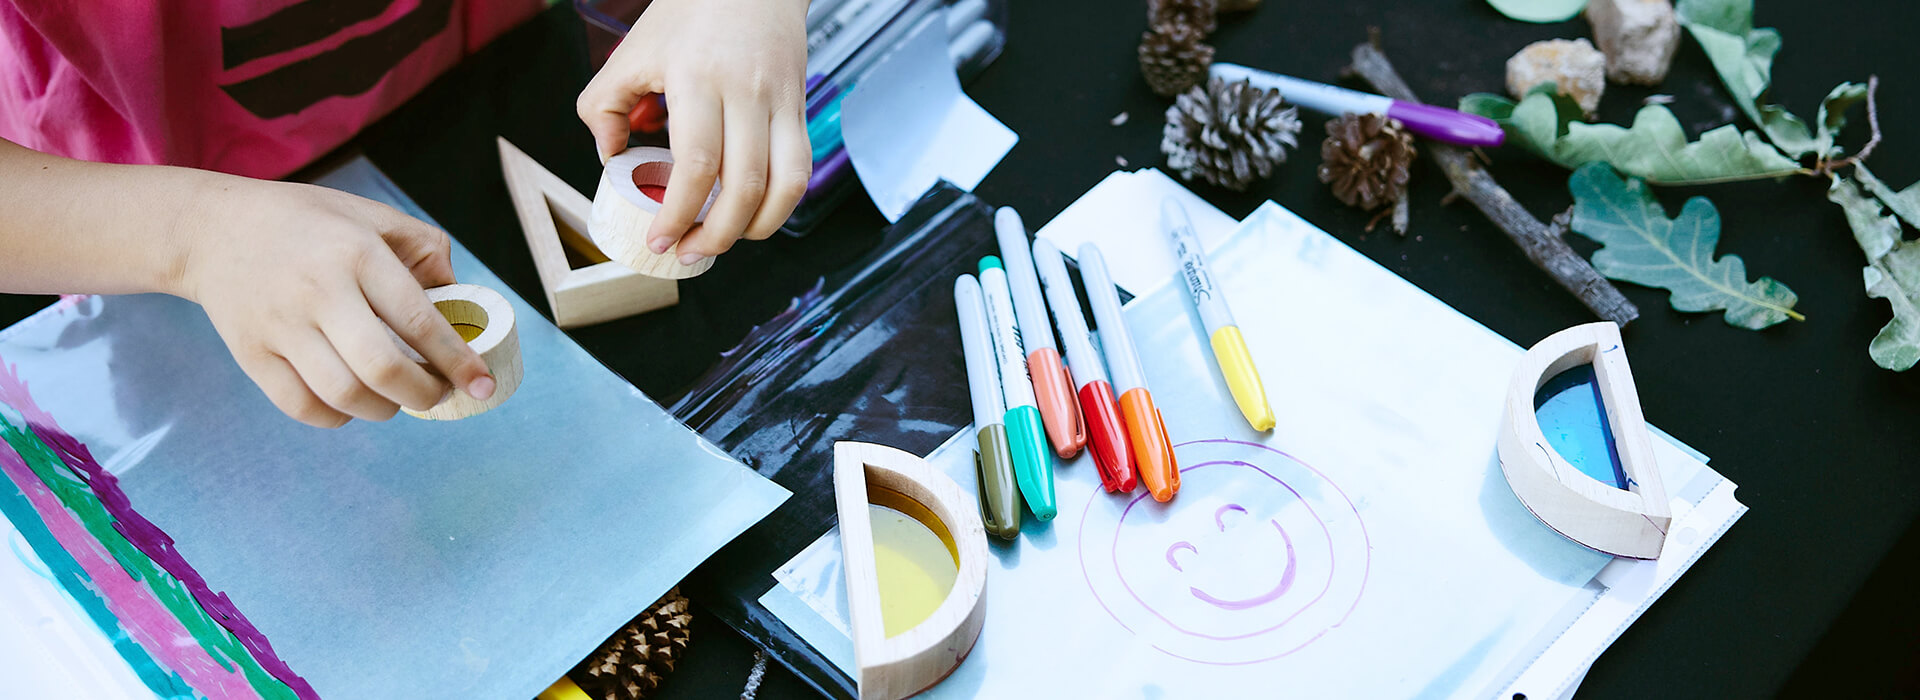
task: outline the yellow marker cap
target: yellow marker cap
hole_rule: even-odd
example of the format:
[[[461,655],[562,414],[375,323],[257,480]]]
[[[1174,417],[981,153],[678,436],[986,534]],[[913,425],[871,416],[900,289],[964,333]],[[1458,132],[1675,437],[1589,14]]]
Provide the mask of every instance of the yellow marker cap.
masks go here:
[[[1210,342],[1219,366],[1238,407],[1253,428],[1258,431],[1269,431],[1276,425],[1276,419],[1267,399],[1258,371],[1253,363],[1250,353],[1237,326],[1225,324],[1212,334]]]

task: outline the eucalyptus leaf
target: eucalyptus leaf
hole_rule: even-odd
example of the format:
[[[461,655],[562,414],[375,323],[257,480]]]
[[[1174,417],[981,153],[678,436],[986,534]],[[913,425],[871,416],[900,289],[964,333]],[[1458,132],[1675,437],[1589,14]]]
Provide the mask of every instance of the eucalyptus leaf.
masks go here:
[[[1659,185],[1693,185],[1780,177],[1804,172],[1798,163],[1763,141],[1757,134],[1743,133],[1731,125],[1705,132],[1697,142],[1688,143],[1678,119],[1663,105],[1648,105],[1639,111],[1630,129],[1608,124],[1589,124],[1579,120],[1581,109],[1570,99],[1556,93],[1553,84],[1538,86],[1517,104],[1501,96],[1481,93],[1462,98],[1459,110],[1493,119],[1507,130],[1509,140],[1569,170],[1593,162],[1605,163],[1626,174]]]
[[[1887,206],[1882,199],[1864,194],[1853,181],[1835,177],[1827,198],[1842,207],[1856,238],[1870,263],[1863,269],[1864,284],[1869,297],[1888,299],[1895,317],[1870,342],[1869,354],[1878,366],[1897,371],[1907,370],[1920,361],[1920,242],[1901,240],[1901,228],[1898,220],[1886,213]]]
[[[1591,258],[1595,269],[1608,278],[1669,290],[1671,307],[1687,313],[1725,310],[1724,321],[1732,326],[1758,330],[1789,319],[1804,320],[1793,308],[1798,297],[1782,283],[1767,277],[1748,283],[1743,261],[1735,254],[1713,259],[1721,230],[1717,209],[1702,196],[1688,199],[1677,218],[1669,219],[1645,182],[1637,178],[1623,178],[1603,163],[1591,163],[1574,172],[1569,185],[1575,201],[1571,229],[1603,245]]]
[[[1700,44],[1743,113],[1765,132],[1770,142],[1795,159],[1812,153],[1824,157],[1832,155],[1834,138],[1844,123],[1844,111],[1865,97],[1865,88],[1848,82],[1836,88],[1823,100],[1816,130],[1780,106],[1766,103],[1772,64],[1782,44],[1778,31],[1768,28],[1756,29],[1752,26],[1753,0],[1679,0],[1676,6],[1676,18]]]
[[[1569,20],[1580,13],[1588,3],[1588,0],[1488,0],[1489,5],[1511,19],[1535,23],[1551,23]]]

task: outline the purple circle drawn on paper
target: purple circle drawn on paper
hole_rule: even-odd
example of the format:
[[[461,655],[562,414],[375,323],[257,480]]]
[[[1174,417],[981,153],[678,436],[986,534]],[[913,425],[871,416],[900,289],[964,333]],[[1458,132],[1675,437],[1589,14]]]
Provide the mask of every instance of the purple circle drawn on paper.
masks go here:
[[[1284,657],[1306,647],[1346,621],[1358,604],[1370,574],[1371,543],[1357,509],[1343,490],[1317,469],[1286,453],[1257,443],[1221,438],[1178,443],[1175,448],[1206,444],[1223,444],[1250,447],[1271,453],[1305,468],[1340,496],[1353,515],[1363,540],[1363,558],[1359,590],[1355,591],[1353,602],[1339,619],[1319,630],[1300,644],[1279,653],[1249,660],[1227,661],[1193,658],[1153,644],[1154,648],[1173,657],[1204,664],[1229,666],[1259,663]],[[1335,577],[1337,562],[1331,562],[1326,584],[1313,599],[1278,624],[1249,633],[1225,636],[1208,634],[1185,629],[1143,600],[1119,572],[1118,541],[1126,518],[1147,494],[1143,494],[1131,500],[1116,521],[1109,556],[1113,564],[1113,574],[1136,604],[1174,630],[1195,638],[1225,642],[1256,637],[1279,630],[1324,599]],[[1279,484],[1294,496],[1320,526],[1328,544],[1329,557],[1333,554],[1332,536],[1323,519],[1294,487],[1257,464],[1239,460],[1214,460],[1181,469],[1182,474],[1209,467],[1228,465],[1250,468]],[[1124,630],[1133,631],[1092,585],[1083,545],[1082,551],[1082,573],[1099,604]],[[1278,592],[1283,595],[1291,586],[1294,566],[1291,537],[1274,521],[1270,520],[1285,541],[1288,551],[1288,565]],[[1092,500],[1105,495],[1097,491],[1090,499],[1081,519],[1081,537],[1088,537],[1085,527],[1086,514],[1092,511]],[[1235,503],[1215,510],[1216,523],[1228,509],[1246,511]],[[1280,596],[1276,594],[1263,600],[1257,599],[1244,607],[1256,607]],[[1171,564],[1173,548],[1168,548],[1168,560]]]

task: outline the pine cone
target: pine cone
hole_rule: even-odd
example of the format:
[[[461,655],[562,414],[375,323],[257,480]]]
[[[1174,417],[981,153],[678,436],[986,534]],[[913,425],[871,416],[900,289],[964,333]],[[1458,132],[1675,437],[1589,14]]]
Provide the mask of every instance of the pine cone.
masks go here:
[[[1198,31],[1202,39],[1216,29],[1218,4],[1217,0],[1149,0],[1149,24],[1151,29],[1167,31],[1180,27],[1188,27]]]
[[[1394,203],[1404,196],[1410,176],[1410,167],[1417,153],[1412,136],[1398,120],[1374,114],[1349,115],[1328,121],[1326,127],[1328,136],[1321,146],[1323,162],[1319,169],[1319,180],[1330,185],[1336,197],[1348,205],[1370,210]]]
[[[589,657],[570,672],[569,677],[589,695],[597,700],[640,700],[658,688],[666,673],[672,671],[688,645],[691,625],[689,602],[675,587],[650,608],[617,632]]]
[[[1167,111],[1161,150],[1167,155],[1170,166],[1189,180],[1197,178],[1242,192],[1255,179],[1270,176],[1274,165],[1285,161],[1287,148],[1294,147],[1301,124],[1295,107],[1285,105],[1278,90],[1256,88],[1247,83],[1215,79],[1181,94]]]
[[[1151,88],[1162,97],[1174,96],[1206,80],[1214,52],[1213,47],[1201,42],[1202,34],[1190,27],[1176,26],[1147,32],[1143,35],[1138,54],[1142,73]]]

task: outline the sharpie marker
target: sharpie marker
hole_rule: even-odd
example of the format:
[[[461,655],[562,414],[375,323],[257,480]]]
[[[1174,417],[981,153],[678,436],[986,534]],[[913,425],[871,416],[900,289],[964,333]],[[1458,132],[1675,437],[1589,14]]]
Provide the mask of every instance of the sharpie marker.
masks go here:
[[[1079,382],[1077,396],[1088,432],[1087,449],[1092,455],[1104,486],[1109,492],[1130,493],[1137,483],[1127,435],[1101,358],[1091,343],[1090,334],[1078,300],[1060,253],[1053,243],[1037,238],[1032,247],[1036,266],[1067,353],[1071,378]]]
[[[1228,63],[1214,62],[1210,70],[1210,76],[1232,82],[1247,81],[1256,87],[1278,90],[1286,101],[1326,114],[1377,114],[1400,120],[1410,131],[1438,140],[1466,146],[1500,146],[1504,140],[1504,130],[1493,120],[1447,108],[1395,100],[1385,96],[1370,94]]]
[[[1036,406],[1015,319],[1012,294],[999,259],[988,255],[979,262],[980,282],[985,299],[985,306],[1006,405],[1005,424],[1015,472],[1020,490],[1029,508],[1040,521],[1051,520],[1057,513],[1054,478],[1041,417]]]
[[[1271,431],[1276,421],[1257,370],[1229,308],[1208,267],[1204,252],[1184,207],[1175,199],[1169,198],[1163,201],[1161,209],[1161,226],[1167,233],[1178,260],[1182,281],[1199,312],[1220,370],[1238,407],[1255,431]]]
[[[1117,291],[1110,278],[1097,246],[1091,242],[1081,245],[1079,259],[1089,298],[1093,308],[1114,388],[1119,394],[1120,411],[1125,422],[1135,464],[1141,478],[1156,501],[1167,502],[1177,493],[1180,483],[1179,469],[1163,420],[1145,384],[1145,377],[1124,319]]]
[[[1001,207],[995,214],[995,228],[1012,296],[1028,369],[1045,429],[1056,454],[1063,460],[1077,456],[1086,443],[1087,433],[1076,403],[1069,376],[1054,342],[1053,330],[1031,256],[1027,232],[1018,213],[1009,207]]]
[[[955,282],[954,292],[979,448],[976,459],[978,472],[980,506],[986,531],[1002,539],[1014,539],[1019,533],[1021,503],[1005,428],[1002,423],[1005,410],[981,286],[973,275],[961,275]]]

